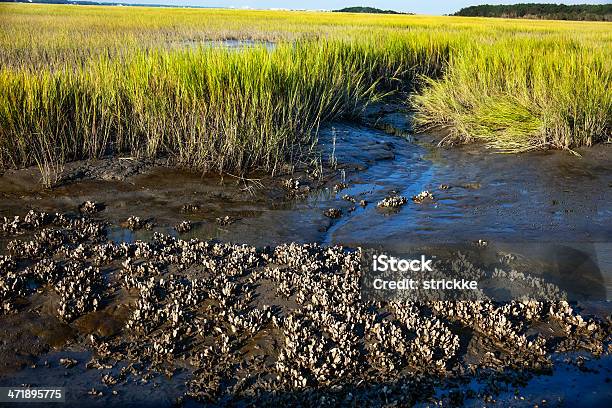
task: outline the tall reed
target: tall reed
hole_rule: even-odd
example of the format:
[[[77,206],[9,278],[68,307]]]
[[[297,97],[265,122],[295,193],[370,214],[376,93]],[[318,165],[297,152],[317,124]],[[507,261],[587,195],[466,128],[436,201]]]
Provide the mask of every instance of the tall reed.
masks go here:
[[[69,160],[126,152],[139,156],[173,155],[180,163],[205,169],[240,171],[258,166],[271,170],[313,141],[315,133],[322,122],[342,116],[354,116],[367,104],[379,98],[390,87],[381,83],[395,77],[399,81],[421,74],[431,73],[435,64],[421,64],[434,54],[420,46],[390,41],[389,48],[376,47],[374,41],[321,40],[279,44],[272,52],[262,46],[238,51],[207,47],[188,49],[139,52],[122,59],[99,57],[80,68],[45,69],[34,72],[26,69],[3,70],[0,74],[0,130],[0,164],[19,166],[31,164],[36,160],[32,153],[36,146],[52,145],[59,155]],[[440,52],[446,52],[449,47],[440,47]]]

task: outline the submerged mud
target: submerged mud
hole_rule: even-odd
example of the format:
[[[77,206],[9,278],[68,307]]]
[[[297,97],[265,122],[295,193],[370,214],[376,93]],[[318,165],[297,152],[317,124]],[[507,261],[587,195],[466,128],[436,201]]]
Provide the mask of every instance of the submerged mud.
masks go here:
[[[309,405],[375,405],[429,403],[477,405],[497,399],[506,404],[542,403],[538,384],[545,373],[554,385],[570,381],[557,373],[589,372],[592,389],[605,390],[612,364],[609,359],[612,213],[612,165],[609,145],[580,151],[582,158],[563,152],[537,152],[516,156],[501,155],[472,146],[451,150],[433,148],[433,138],[411,135],[404,115],[385,108],[371,114],[364,125],[338,123],[320,132],[321,160],[280,171],[280,175],[208,176],[172,167],[166,162],[120,158],[70,163],[64,170],[62,183],[51,191],[40,188],[36,169],[7,171],[0,178],[0,215],[5,217],[0,230],[0,328],[0,385],[29,384],[67,386],[69,404],[136,406],[209,403],[223,405],[298,403]],[[535,300],[499,302],[390,301],[374,302],[363,298],[360,286],[363,275],[360,247],[379,246],[400,251],[417,247],[443,254],[461,252],[459,268],[465,275],[527,276],[552,282],[579,302],[569,305],[562,297],[537,295]],[[612,397],[609,392],[590,397],[595,405]]]

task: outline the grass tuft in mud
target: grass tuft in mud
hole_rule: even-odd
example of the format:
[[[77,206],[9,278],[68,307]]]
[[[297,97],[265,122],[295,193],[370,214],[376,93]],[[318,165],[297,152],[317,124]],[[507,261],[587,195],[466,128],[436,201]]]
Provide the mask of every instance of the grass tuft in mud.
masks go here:
[[[422,93],[412,98],[417,111],[415,121],[422,129],[433,126],[445,127],[450,131],[446,141],[463,143],[481,140],[492,147],[507,151],[520,151],[545,147],[565,149],[603,142],[610,138],[612,113],[612,96],[609,91],[612,80],[612,73],[606,61],[610,58],[609,52],[591,46],[570,41],[558,41],[512,38],[491,46],[473,46],[460,50],[452,57],[442,79],[428,81]]]

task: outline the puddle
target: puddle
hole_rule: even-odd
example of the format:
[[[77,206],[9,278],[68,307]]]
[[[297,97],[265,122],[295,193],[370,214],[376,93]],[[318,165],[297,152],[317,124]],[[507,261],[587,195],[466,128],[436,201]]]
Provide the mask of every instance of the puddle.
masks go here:
[[[160,374],[154,374],[147,380],[127,374],[121,374],[121,369],[126,367],[126,363],[118,363],[113,368],[87,369],[86,364],[94,357],[90,351],[63,351],[61,352],[52,352],[39,356],[31,366],[14,373],[10,377],[0,378],[0,386],[14,386],[18,384],[27,384],[32,387],[61,387],[65,388],[66,401],[60,406],[73,407],[81,406],[96,407],[121,406],[126,407],[170,407],[175,406],[176,400],[184,394],[186,390],[185,382],[189,374],[186,370],[180,371],[171,378]],[[111,387],[103,386],[100,379],[106,375],[122,379]],[[60,363],[60,359],[71,359],[77,361],[74,366],[67,368]],[[44,404],[28,403],[29,407],[44,406],[49,406]],[[92,395],[92,387],[96,391],[96,395]]]
[[[170,48],[219,48],[236,51],[252,48],[258,48],[262,47],[270,51],[274,50],[276,47],[276,42],[253,40],[247,39],[247,40],[225,39],[227,40],[191,40],[169,43]]]
[[[554,356],[552,373],[545,375],[533,376],[524,387],[515,387],[509,386],[498,395],[494,397],[495,402],[489,402],[486,406],[522,406],[526,407],[543,406],[600,407],[607,406],[612,399],[612,388],[610,384],[610,377],[612,373],[612,357],[606,355],[600,359],[594,359],[586,356],[583,363],[578,356],[579,366],[575,364],[576,353],[571,353],[567,355],[562,354]],[[467,407],[483,407],[483,400],[467,399],[463,404]],[[476,387],[484,385],[473,382]]]

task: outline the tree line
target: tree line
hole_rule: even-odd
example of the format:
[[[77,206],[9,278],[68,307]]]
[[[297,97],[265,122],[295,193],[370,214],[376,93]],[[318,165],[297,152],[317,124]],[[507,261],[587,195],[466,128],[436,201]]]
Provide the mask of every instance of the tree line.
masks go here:
[[[365,7],[355,6],[353,7],[348,7],[338,10],[334,10],[334,12],[359,13],[383,14],[413,14],[411,13],[404,13],[392,10],[384,10],[376,8],[370,7]]]
[[[552,4],[524,3],[523,4],[503,5],[480,5],[463,8],[453,15],[460,16],[487,17],[516,18],[548,19],[561,20],[582,20],[605,21],[612,21],[612,4],[592,5],[582,4],[576,5]]]

